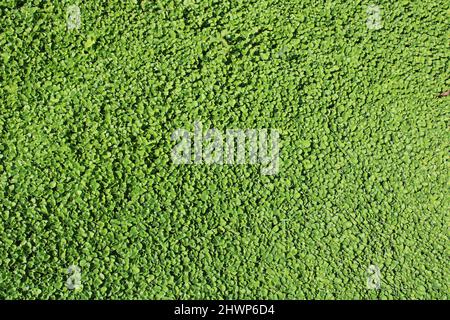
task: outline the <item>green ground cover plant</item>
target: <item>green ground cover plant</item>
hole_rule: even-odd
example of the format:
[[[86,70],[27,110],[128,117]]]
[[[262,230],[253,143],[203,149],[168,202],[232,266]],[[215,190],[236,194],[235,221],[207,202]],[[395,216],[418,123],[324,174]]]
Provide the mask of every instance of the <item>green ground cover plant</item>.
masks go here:
[[[0,299],[449,299],[449,219],[448,128],[450,96],[439,95],[449,89],[449,2],[442,0],[359,1],[277,0],[20,1],[0,0]],[[280,134],[280,167],[277,175],[260,175],[260,165],[175,165],[171,159],[172,134],[178,127],[192,130],[195,120],[222,131],[239,128],[275,128]],[[380,11],[378,26],[368,24],[367,6],[375,4]],[[379,270],[380,287],[367,287],[373,266]],[[78,270],[82,276],[70,278]]]

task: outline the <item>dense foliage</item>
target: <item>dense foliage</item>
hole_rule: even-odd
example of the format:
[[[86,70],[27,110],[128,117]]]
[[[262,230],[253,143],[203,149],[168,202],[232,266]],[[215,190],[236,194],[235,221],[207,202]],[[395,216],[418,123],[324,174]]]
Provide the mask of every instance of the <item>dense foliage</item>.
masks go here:
[[[378,0],[373,3],[381,8],[382,27],[375,30],[366,25],[366,1],[272,0],[25,1],[0,0],[0,298],[80,299],[85,298],[168,298],[375,299],[398,298],[406,299],[449,298],[448,208],[448,122],[450,97],[436,97],[449,88],[449,2],[442,0]],[[195,120],[223,131],[230,128],[277,128],[281,140],[280,169],[278,175],[262,176],[258,165],[174,165],[170,157],[172,132],[178,128],[192,129]],[[368,265],[378,265],[382,281],[380,290],[367,290],[366,282]],[[67,271],[72,264],[80,267],[82,288],[71,290],[66,287]],[[67,28],[67,7],[74,4],[80,7],[81,25]]]

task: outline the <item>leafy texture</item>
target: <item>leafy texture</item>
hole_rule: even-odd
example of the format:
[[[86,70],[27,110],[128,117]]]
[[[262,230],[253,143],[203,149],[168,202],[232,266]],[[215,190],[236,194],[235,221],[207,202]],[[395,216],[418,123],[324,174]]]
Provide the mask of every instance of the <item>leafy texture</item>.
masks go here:
[[[382,27],[372,30],[366,24],[366,1],[261,0],[109,1],[1,1],[0,13],[0,299],[75,299],[134,298],[237,299],[348,299],[448,299],[448,133],[449,97],[436,98],[449,88],[448,0],[376,1],[381,10]],[[174,142],[169,138],[176,128],[192,129],[194,120],[222,131],[237,128],[278,128],[282,144],[279,175],[261,176],[258,165],[174,165],[170,157]],[[67,267],[74,265],[80,267],[82,287],[77,290],[66,289]],[[375,264],[382,274],[380,290],[366,288],[367,267]],[[66,9],[78,4],[82,18],[68,28]]]

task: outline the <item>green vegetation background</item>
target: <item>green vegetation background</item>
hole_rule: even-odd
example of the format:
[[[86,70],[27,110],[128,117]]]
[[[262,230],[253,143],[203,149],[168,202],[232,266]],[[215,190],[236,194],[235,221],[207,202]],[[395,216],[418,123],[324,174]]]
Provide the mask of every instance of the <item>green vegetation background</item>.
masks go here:
[[[444,0],[358,1],[219,0],[153,1],[28,1],[0,0],[0,298],[79,299],[87,298],[156,299],[170,298],[373,299],[449,299],[449,257],[448,126],[450,98],[435,98],[441,92],[449,89],[449,2]],[[282,141],[280,174],[262,177],[258,166],[174,166],[170,160],[171,134],[177,127],[191,129],[195,119],[221,130],[232,128],[279,128]],[[365,7],[370,3],[381,7],[383,29],[367,29]],[[67,269],[71,264],[81,266],[83,288],[73,291],[66,289]],[[78,3],[82,16],[81,29],[67,31],[66,8]],[[381,290],[366,289],[367,269],[372,263],[381,269]]]

